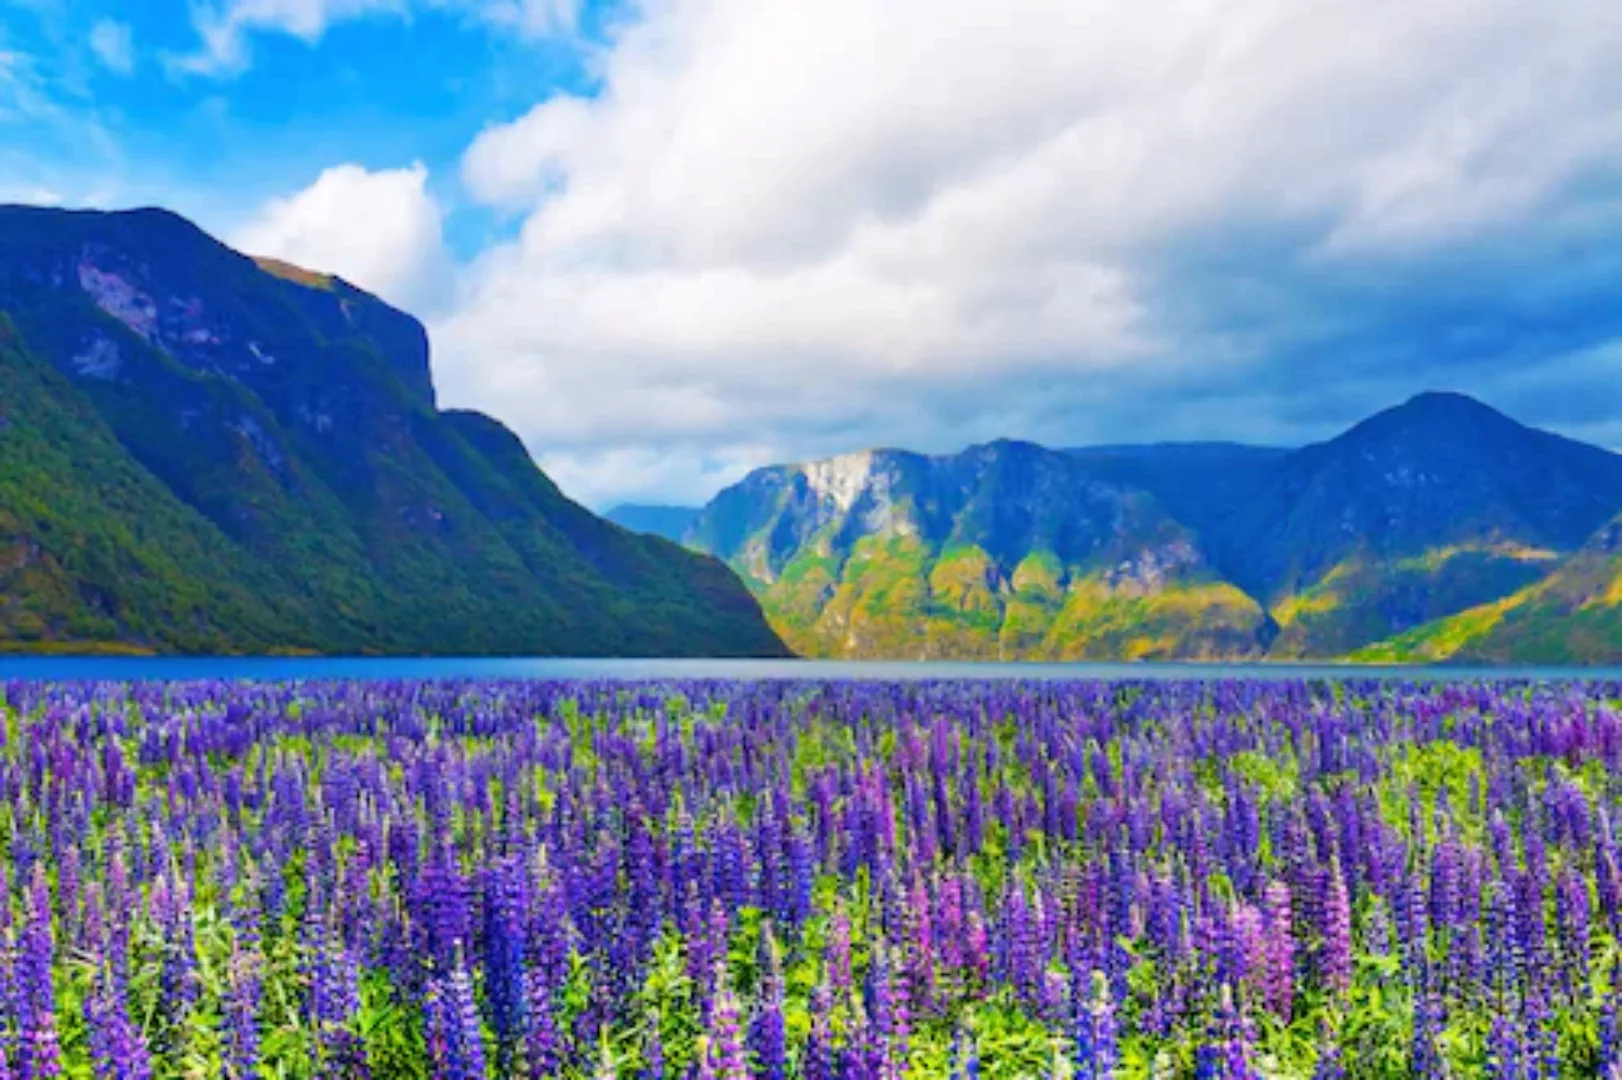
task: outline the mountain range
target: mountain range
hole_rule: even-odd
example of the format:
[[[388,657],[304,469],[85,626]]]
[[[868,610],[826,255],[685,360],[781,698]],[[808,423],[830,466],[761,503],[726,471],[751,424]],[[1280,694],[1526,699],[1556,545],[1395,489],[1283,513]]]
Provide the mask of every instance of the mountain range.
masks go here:
[[[487,415],[437,408],[426,333],[418,321],[335,277],[236,253],[174,214],[156,209],[109,213],[0,206],[0,649],[243,652],[785,656],[751,592],[717,559],[607,523],[565,497],[536,466],[516,436]]]
[[[1005,439],[943,456],[882,449],[757,470],[703,507],[620,507],[603,520],[562,495],[509,430],[485,415],[438,407],[422,324],[337,277],[235,252],[161,209],[106,213],[0,206],[0,650],[775,656],[1024,659],[1240,659],[1570,663],[1622,660],[1622,456],[1522,425],[1463,394],[1424,393],[1322,443],[1297,448],[1198,443],[1050,448]]]
[[[1053,449],[1005,440],[935,457],[888,448],[757,470],[700,509],[621,507],[608,517],[665,534],[725,560],[757,594],[773,626],[794,649],[812,656],[997,659],[1325,659],[1579,663],[1622,659],[1622,455],[1524,426],[1464,394],[1430,392],[1380,413],[1325,442],[1298,448],[1193,443]]]

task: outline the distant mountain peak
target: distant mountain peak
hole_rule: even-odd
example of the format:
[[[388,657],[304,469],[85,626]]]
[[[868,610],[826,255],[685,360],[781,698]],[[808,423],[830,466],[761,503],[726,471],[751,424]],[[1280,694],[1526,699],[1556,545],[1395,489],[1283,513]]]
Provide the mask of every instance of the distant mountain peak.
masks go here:
[[[1370,425],[1382,425],[1394,423],[1429,425],[1453,423],[1484,423],[1519,428],[1524,427],[1510,417],[1489,405],[1465,393],[1448,390],[1427,390],[1411,397],[1402,403],[1377,413],[1352,429],[1354,431]]]
[[[1427,390],[1411,397],[1395,410],[1430,415],[1450,415],[1488,417],[1514,423],[1510,418],[1498,410],[1474,397],[1461,392],[1449,390]]]

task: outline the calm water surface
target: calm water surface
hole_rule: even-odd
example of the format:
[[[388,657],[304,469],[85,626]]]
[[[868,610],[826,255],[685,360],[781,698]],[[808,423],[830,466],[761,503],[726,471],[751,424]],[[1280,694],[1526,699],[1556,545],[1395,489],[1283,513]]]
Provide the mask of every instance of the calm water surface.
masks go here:
[[[411,679],[450,678],[549,679],[917,680],[1234,679],[1369,678],[1415,680],[1622,680],[1622,667],[1588,668],[1513,667],[1489,668],[1442,668],[1317,664],[869,662],[789,660],[667,660],[514,658],[88,658],[0,656],[0,679],[80,680],[181,679]]]

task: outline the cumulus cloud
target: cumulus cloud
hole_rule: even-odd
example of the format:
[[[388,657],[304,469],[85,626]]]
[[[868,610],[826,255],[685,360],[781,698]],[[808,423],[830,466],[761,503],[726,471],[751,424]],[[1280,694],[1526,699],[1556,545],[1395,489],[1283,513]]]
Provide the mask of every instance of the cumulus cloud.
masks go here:
[[[413,312],[430,311],[442,302],[449,265],[442,238],[442,211],[427,189],[428,171],[420,162],[403,169],[372,171],[351,163],[325,170],[312,184],[292,196],[271,200],[227,237],[233,247],[253,255],[279,258],[315,271],[331,273]]]
[[[276,33],[294,36],[311,45],[320,41],[330,27],[343,22],[368,17],[410,18],[417,11],[446,11],[529,36],[542,36],[574,27],[577,0],[218,0],[193,7],[193,23],[201,42],[198,50],[168,58],[169,67],[177,73],[210,76],[227,76],[242,71],[250,64],[249,39],[255,33]]]
[[[1435,381],[1570,354],[1622,335],[1622,317],[1595,314],[1612,265],[1622,203],[1622,7],[1605,0],[1299,0],[1180,0],[1149,6],[1116,0],[655,0],[611,42],[595,97],[557,96],[483,132],[462,159],[470,197],[524,219],[520,234],[467,269],[460,305],[433,328],[445,396],[502,414],[542,453],[607,492],[617,467],[627,494],[661,495],[639,460],[685,461],[699,475],[701,450],[748,447],[783,457],[903,440],[938,449],[1004,434],[1061,442],[1140,437],[1311,437]],[[1232,405],[1255,398],[1268,404],[1248,415]]]
[[[104,17],[93,25],[89,39],[92,50],[105,67],[117,74],[129,74],[134,68],[135,58],[131,28],[128,24]]]

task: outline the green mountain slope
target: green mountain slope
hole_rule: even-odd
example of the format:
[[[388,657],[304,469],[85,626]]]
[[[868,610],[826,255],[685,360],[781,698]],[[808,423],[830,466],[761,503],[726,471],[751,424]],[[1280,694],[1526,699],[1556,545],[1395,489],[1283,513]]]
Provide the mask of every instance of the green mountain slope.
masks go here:
[[[1622,664],[1622,516],[1600,529],[1588,543],[1538,582],[1502,598],[1432,622],[1360,651],[1354,659],[1375,662],[1428,662],[1570,664]]]
[[[1130,659],[1144,657],[1305,659],[1342,657],[1453,615],[1513,597],[1542,581],[1622,506],[1622,457],[1524,426],[1464,396],[1430,392],[1372,417],[1333,440],[1295,450],[1212,443],[1087,447],[1056,453],[1026,444],[1001,442],[940,459],[884,450],[757,472],[716,497],[686,531],[685,543],[726,559],[757,592],[772,623],[794,647],[819,656]]]
[[[118,452],[71,463],[101,493],[109,455],[184,512],[175,528],[194,537],[250,598],[240,615],[203,618],[208,633],[178,627],[146,600],[96,624],[61,617],[37,630],[0,623],[0,638],[161,648],[259,650],[271,647],[381,652],[780,655],[784,650],[747,591],[719,564],[661,541],[629,534],[569,502],[535,467],[514,436],[488,417],[436,410],[424,331],[414,320],[338,279],[240,256],[171,214],[155,211],[103,214],[0,207],[0,309],[16,324],[7,364],[22,378],[43,360],[56,380],[36,392],[97,421]],[[86,508],[65,519],[91,543],[122,551],[125,543]],[[201,562],[174,568],[177,582],[207,577]],[[23,605],[43,605],[32,583],[16,593]],[[21,515],[9,497],[0,514]]]
[[[1148,494],[1099,479],[1078,458],[1022,443],[998,442],[944,458],[881,450],[802,465],[760,470],[713,500],[687,532],[687,543],[725,558],[759,594],[769,619],[792,647],[812,656],[1082,659],[1251,655],[1261,650],[1265,616],[1253,601],[1215,576],[1191,534]]]
[[[55,370],[28,352],[9,320],[0,315],[0,642],[23,644],[69,641],[106,643],[167,641],[193,651],[217,650],[235,643],[262,649],[293,641],[300,623],[319,623],[320,613],[128,458],[102,419]]]
[[[1285,456],[1221,516],[1200,525],[1225,576],[1266,605],[1281,629],[1272,652],[1287,657],[1339,656],[1427,622],[1510,594],[1545,575],[1560,554],[1570,552],[1622,505],[1622,457],[1524,426],[1472,399],[1457,394],[1427,393],[1373,416],[1336,438]]]

